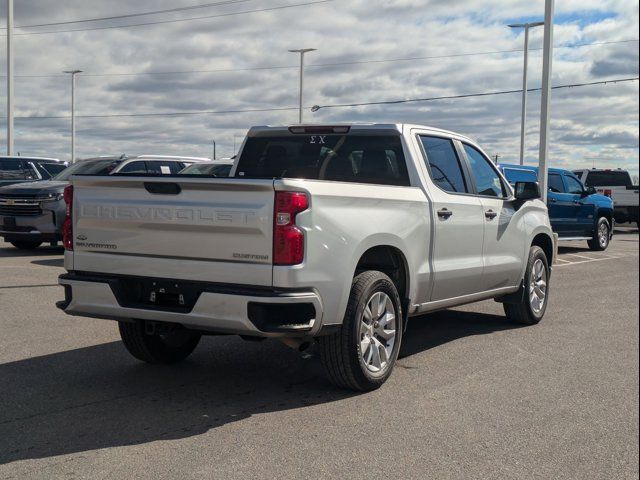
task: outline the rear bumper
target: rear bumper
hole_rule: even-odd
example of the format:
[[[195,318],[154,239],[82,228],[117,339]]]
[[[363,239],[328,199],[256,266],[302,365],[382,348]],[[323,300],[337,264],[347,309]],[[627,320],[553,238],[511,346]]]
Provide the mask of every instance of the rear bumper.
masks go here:
[[[614,216],[617,223],[635,222],[639,221],[639,206],[614,206]]]
[[[319,333],[322,323],[323,307],[319,295],[313,291],[289,291],[216,284],[203,284],[192,307],[181,311],[159,307],[129,305],[119,292],[117,276],[69,273],[59,276],[59,284],[65,287],[65,300],[57,302],[56,306],[68,314],[115,320],[137,319],[180,324],[188,328],[213,332],[265,337],[300,336],[313,336]]]

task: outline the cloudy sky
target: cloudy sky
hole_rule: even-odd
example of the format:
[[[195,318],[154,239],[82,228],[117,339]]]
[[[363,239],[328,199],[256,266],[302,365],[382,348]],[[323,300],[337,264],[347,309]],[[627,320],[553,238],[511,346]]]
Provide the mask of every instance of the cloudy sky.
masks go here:
[[[544,12],[543,0],[217,0],[15,0],[15,34],[15,148],[16,152],[69,158],[70,81],[60,71],[77,68],[84,70],[77,83],[77,155],[156,153],[210,156],[212,138],[218,143],[218,156],[229,156],[250,125],[293,123],[297,120],[297,57],[286,50],[310,46],[319,50],[308,55],[304,105],[331,105],[503,91],[521,88],[523,33],[506,28],[507,23],[540,20]],[[551,165],[566,167],[623,167],[638,173],[639,103],[638,81],[563,89],[552,92]],[[639,76],[638,0],[557,0],[553,84],[562,85]],[[338,107],[305,112],[306,122],[321,123],[363,121],[420,123],[458,131],[477,139],[491,155],[498,154],[503,162],[518,162],[521,95],[513,94],[380,106]],[[529,93],[527,140],[527,162],[537,159],[540,93]],[[530,88],[540,87],[542,27],[531,31]],[[6,148],[5,29],[0,30],[1,94],[0,143]],[[81,23],[55,23],[183,8],[195,8]],[[1,2],[0,15],[6,20],[5,1]]]

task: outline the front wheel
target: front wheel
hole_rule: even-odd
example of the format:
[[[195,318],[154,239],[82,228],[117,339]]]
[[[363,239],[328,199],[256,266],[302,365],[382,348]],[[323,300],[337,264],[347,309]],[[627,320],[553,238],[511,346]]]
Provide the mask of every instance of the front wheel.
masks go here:
[[[592,239],[587,242],[591,250],[596,251],[604,251],[608,246],[610,241],[611,233],[611,228],[609,222],[605,217],[601,217],[598,221],[594,235]]]
[[[152,333],[146,331],[144,321],[126,322],[120,321],[119,328],[122,341],[131,355],[144,362],[156,364],[167,364],[176,363],[185,359],[193,352],[200,340],[201,335],[181,327],[166,326]]]
[[[379,387],[390,377],[399,352],[403,327],[403,315],[400,299],[395,285],[387,275],[378,271],[366,271],[356,276],[353,280],[348,305],[340,332],[318,338],[321,359],[330,380],[339,387],[360,391],[370,391]]]
[[[503,305],[506,316],[511,320],[517,323],[530,325],[537,324],[543,317],[547,307],[549,290],[549,278],[550,280],[548,261],[544,252],[539,246],[531,246],[524,281],[524,291],[521,300],[516,303],[504,303]]]

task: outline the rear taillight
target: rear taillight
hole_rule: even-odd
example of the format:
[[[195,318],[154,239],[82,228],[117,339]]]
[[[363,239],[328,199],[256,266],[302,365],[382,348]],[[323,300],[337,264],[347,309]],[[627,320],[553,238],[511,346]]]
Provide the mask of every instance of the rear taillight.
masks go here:
[[[73,203],[73,186],[69,184],[64,190],[63,196],[66,206],[66,215],[63,224],[62,232],[63,234],[63,245],[66,250],[73,250],[73,227],[72,223]]]
[[[300,192],[276,192],[274,214],[274,237],[273,257],[274,265],[294,265],[302,263],[304,256],[304,232],[295,224],[296,215],[309,207],[307,195]]]
[[[612,190],[610,189],[604,189],[603,194],[608,197],[612,197]]]

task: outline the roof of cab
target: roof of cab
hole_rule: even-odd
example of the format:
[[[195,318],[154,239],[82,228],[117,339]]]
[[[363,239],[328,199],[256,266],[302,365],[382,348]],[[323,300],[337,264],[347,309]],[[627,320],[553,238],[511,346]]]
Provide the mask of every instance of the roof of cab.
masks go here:
[[[521,170],[532,171],[537,173],[539,167],[528,165],[504,164],[499,164],[498,167],[501,169],[508,168],[514,170]],[[548,172],[553,173],[572,173],[570,170],[557,168],[548,168]]]
[[[45,161],[59,163],[65,163],[66,161],[56,158],[47,157],[27,156],[14,155],[8,156],[9,155],[0,156],[0,159],[23,160],[32,160]]]
[[[128,156],[124,154],[120,155],[106,155],[82,159],[77,161],[102,160],[112,160],[114,161],[119,160],[123,162],[139,159],[154,161],[153,160],[159,161],[166,160],[182,160],[192,162],[203,162],[210,161],[210,159],[205,157],[172,156],[166,155],[157,155],[149,154]]]
[[[247,135],[250,136],[262,136],[274,131],[289,131],[290,128],[303,127],[313,128],[332,127],[350,127],[350,131],[381,131],[402,133],[406,130],[417,129],[433,133],[468,141],[473,143],[477,143],[473,139],[458,133],[439,128],[416,124],[400,123],[391,123],[387,124],[379,123],[355,122],[357,123],[335,123],[313,124],[270,125],[258,126],[251,127]]]

